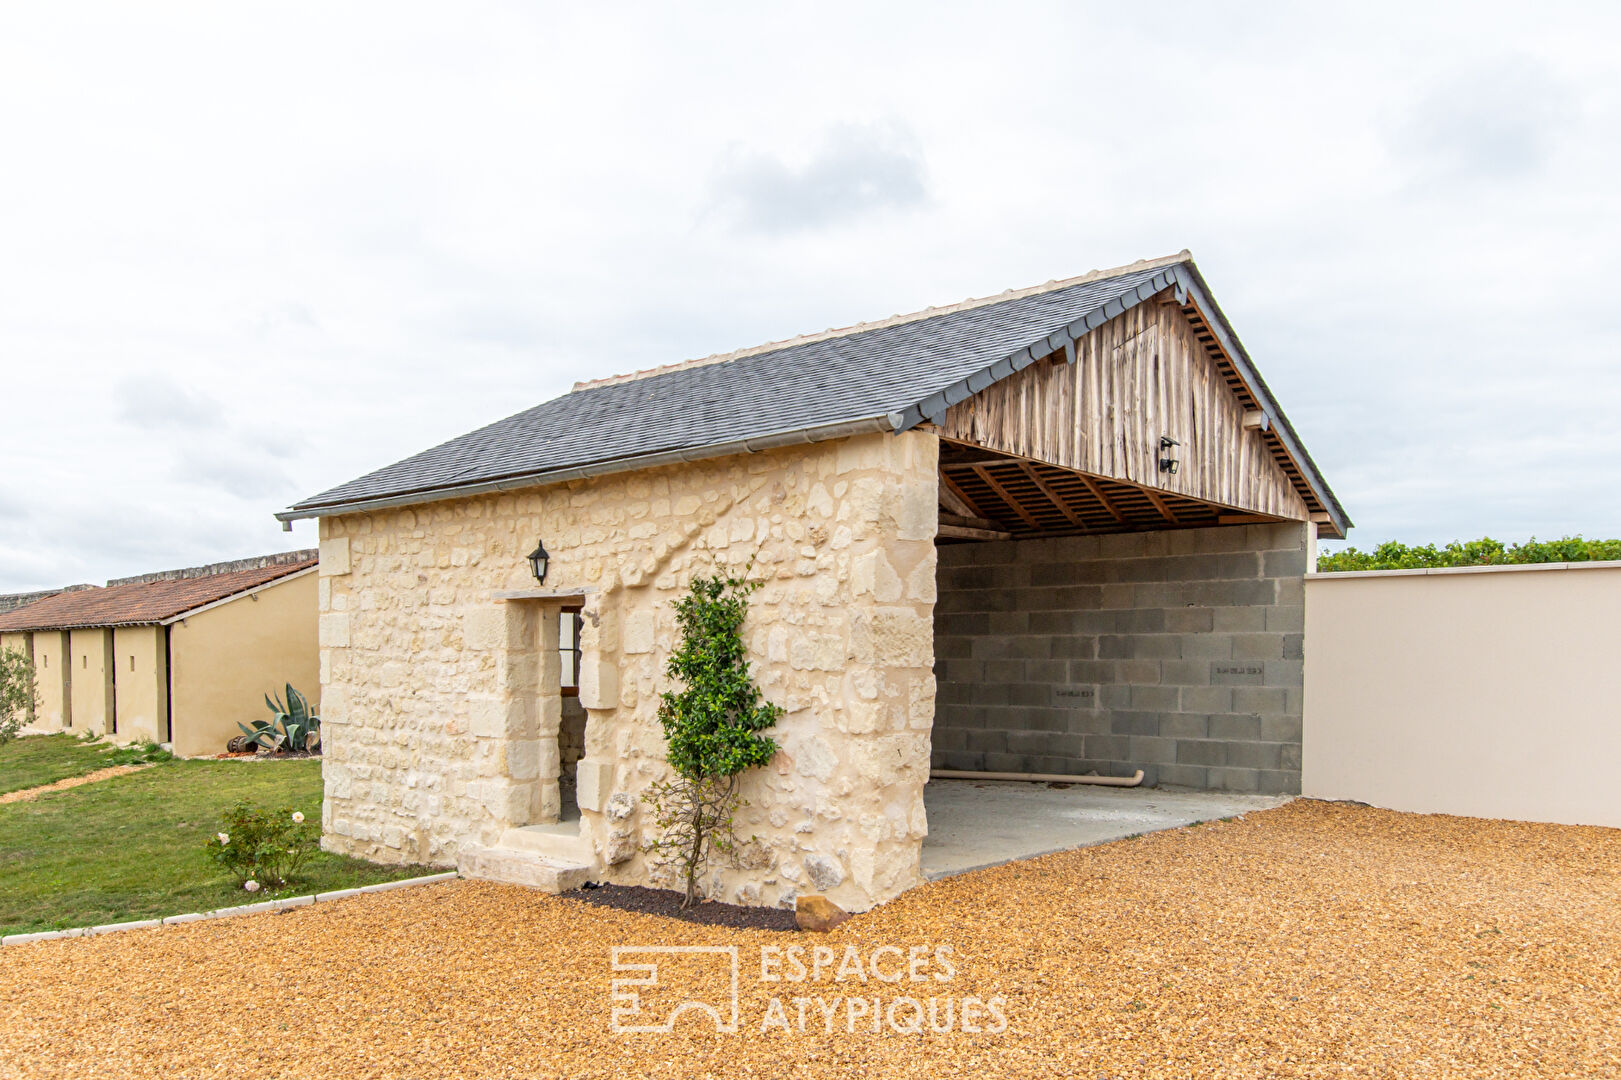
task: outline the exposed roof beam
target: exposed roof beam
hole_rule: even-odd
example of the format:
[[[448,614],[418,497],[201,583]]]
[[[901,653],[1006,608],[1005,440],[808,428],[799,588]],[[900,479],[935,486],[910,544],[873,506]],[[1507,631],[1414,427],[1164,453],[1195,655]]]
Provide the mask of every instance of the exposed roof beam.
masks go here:
[[[1143,486],[1141,490],[1166,521],[1172,524],[1179,524],[1179,521],[1159,493],[1151,488]]]
[[[1039,473],[1033,463],[1026,461],[1021,463],[1026,474],[1072,524],[1079,528],[1087,528],[1087,524],[1047,482]]]
[[[1098,483],[1091,477],[1083,473],[1076,473],[1088,490],[1114,519],[1117,523],[1124,524],[1125,520],[1124,516],[1103,491]]]
[[[939,471],[940,486],[939,493],[943,501],[948,494],[965,508],[961,513],[964,517],[991,518],[988,514],[963,492],[953,479],[943,469]]]
[[[970,466],[979,477],[1030,526],[1035,529],[1041,529],[1041,523],[1023,507],[990,473],[985,465],[976,463]]]
[[[966,498],[957,492],[950,479],[941,473],[938,488],[938,502],[940,507],[947,512],[965,517],[982,517]]]

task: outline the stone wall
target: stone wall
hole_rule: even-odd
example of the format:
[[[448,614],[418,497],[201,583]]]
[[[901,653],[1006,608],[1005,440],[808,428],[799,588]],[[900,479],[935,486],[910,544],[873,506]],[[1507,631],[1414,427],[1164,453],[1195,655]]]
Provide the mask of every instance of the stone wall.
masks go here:
[[[941,548],[935,643],[939,700],[932,748],[935,767],[977,770],[1125,775],[1141,767],[1146,782],[1235,791],[1299,792],[1301,760],[1303,577],[1308,562],[1308,525],[1293,523],[1046,540],[960,544]]]
[[[483,497],[321,520],[319,595],[326,791],[325,846],[382,861],[450,864],[463,843],[494,844],[505,829],[555,815],[561,702],[541,689],[557,676],[554,611],[543,601],[497,599],[497,591],[534,589],[524,556],[541,537],[553,556],[545,589],[585,594],[579,703],[589,716],[577,786],[584,833],[597,853],[599,879],[653,885],[671,880],[637,850],[651,821],[638,796],[667,772],[655,710],[675,629],[673,605],[693,573],[752,566],[764,587],[754,595],[746,633],[758,683],[787,713],[774,733],[782,748],[770,765],[747,775],[738,832],[755,838],[740,866],[719,871],[709,894],[742,904],[785,904],[801,891],[823,891],[848,910],[865,909],[917,883],[934,695],[932,632],[935,568],[937,440],[926,432],[871,436]]]

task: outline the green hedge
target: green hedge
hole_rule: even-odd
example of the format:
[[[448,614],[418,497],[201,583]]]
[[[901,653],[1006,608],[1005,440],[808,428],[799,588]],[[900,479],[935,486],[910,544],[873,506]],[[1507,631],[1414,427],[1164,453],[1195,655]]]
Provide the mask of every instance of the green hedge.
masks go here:
[[[1506,545],[1489,537],[1465,542],[1453,542],[1441,547],[1435,545],[1411,546],[1392,541],[1381,544],[1370,553],[1351,547],[1318,557],[1318,572],[1335,572],[1536,563],[1621,560],[1621,540],[1587,540],[1577,536],[1551,541],[1539,541],[1534,538],[1523,544]]]

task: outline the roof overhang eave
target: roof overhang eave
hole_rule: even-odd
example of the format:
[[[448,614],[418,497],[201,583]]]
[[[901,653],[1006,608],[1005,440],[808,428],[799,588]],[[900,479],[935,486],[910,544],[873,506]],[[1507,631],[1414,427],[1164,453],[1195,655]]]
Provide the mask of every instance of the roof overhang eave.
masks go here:
[[[1266,413],[1276,434],[1326,511],[1338,538],[1344,538],[1353,524],[1306,449],[1210,292],[1196,266],[1189,261],[1172,268],[1178,280],[1178,291],[1192,297],[1199,308],[1209,316],[1209,323],[1223,349]]]
[[[887,433],[900,430],[901,413],[890,414],[768,433],[739,440],[614,459],[583,465],[536,471],[493,480],[430,488],[396,495],[356,499],[323,504],[301,503],[275,514],[276,519],[289,526],[292,521],[418,505],[559,483],[580,479],[750,453],[873,433]]]

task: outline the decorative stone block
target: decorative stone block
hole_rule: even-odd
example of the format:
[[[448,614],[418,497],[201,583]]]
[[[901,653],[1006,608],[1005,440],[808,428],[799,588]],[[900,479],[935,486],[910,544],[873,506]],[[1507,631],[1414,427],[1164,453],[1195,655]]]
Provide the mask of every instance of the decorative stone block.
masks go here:
[[[601,813],[608,804],[613,770],[612,762],[585,758],[578,762],[576,768],[576,796],[580,810]]]

